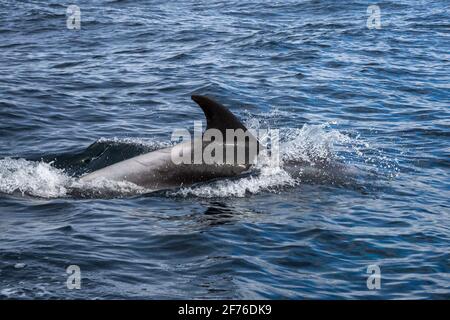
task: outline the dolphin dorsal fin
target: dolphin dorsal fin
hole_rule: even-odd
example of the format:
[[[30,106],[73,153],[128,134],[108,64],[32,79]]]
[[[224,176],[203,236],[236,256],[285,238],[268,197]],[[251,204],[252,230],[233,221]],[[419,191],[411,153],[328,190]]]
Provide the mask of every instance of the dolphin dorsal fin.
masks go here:
[[[195,95],[190,96],[202,109],[205,115],[207,123],[207,129],[219,129],[224,136],[226,133],[226,129],[241,129],[247,132],[247,128],[241,123],[239,119],[232,114],[227,108],[213,100],[205,96]]]
[[[245,132],[244,143],[240,144],[237,140],[233,139],[232,143],[236,149],[239,145],[245,147],[245,164],[251,164],[262,148],[257,138],[252,135],[237,117],[232,114],[227,108],[211,99],[207,97],[198,95],[192,95],[192,100],[196,102],[202,109],[205,115],[207,123],[207,127],[206,130],[211,129],[216,129],[220,131],[225,139],[227,135],[226,129],[231,129],[236,130],[240,129]],[[234,153],[235,161],[237,161],[237,153]],[[227,141],[223,140],[226,144]]]

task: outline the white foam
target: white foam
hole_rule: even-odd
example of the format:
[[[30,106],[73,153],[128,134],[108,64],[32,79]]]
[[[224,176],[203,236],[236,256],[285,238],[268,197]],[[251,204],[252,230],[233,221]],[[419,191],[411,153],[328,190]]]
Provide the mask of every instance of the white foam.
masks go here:
[[[182,197],[193,196],[205,198],[230,197],[244,197],[248,194],[254,194],[265,191],[277,192],[280,187],[293,186],[296,184],[296,180],[292,178],[289,174],[276,164],[272,163],[263,154],[263,158],[258,161],[258,165],[255,169],[258,173],[255,175],[248,176],[235,180],[230,180],[228,179],[216,181],[212,183],[197,186],[193,187],[183,188],[175,192],[168,192],[169,195],[182,196]]]
[[[41,197],[52,198],[65,196],[68,192],[66,187],[70,179],[63,171],[55,168],[50,164],[42,162],[34,162],[21,159],[16,159],[7,158],[3,159],[0,159],[0,192],[10,194],[17,192],[34,196]]]
[[[101,179],[91,182],[82,182],[75,178],[69,176],[63,170],[55,168],[50,163],[30,161],[23,159],[16,159],[6,158],[0,160],[0,192],[8,194],[20,193],[32,196],[46,198],[57,198],[69,196],[73,190],[77,190],[82,193],[94,196],[111,195],[133,195],[148,192],[146,189],[128,182],[118,182]]]

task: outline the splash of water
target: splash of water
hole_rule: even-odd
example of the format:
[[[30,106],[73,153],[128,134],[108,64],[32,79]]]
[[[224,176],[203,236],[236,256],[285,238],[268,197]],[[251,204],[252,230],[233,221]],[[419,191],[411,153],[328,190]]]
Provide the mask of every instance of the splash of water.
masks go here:
[[[240,178],[236,180],[225,179],[193,187],[181,188],[174,192],[168,191],[167,194],[171,196],[181,196],[183,197],[192,196],[208,198],[225,197],[243,197],[249,194],[255,194],[264,191],[277,192],[281,187],[292,186],[296,185],[296,180],[291,177],[283,168],[276,163],[273,162],[273,158],[267,156],[262,154],[254,170],[256,174]]]
[[[259,155],[258,164],[253,169],[256,174],[232,180],[227,179],[180,189],[174,192],[168,192],[168,194],[183,197],[192,196],[208,198],[223,197],[240,197],[261,192],[279,192],[281,188],[297,186],[305,180],[310,180],[310,175],[318,175],[322,180],[324,176],[332,176],[337,173],[329,174],[324,164],[332,164],[340,159],[339,153],[342,149],[349,153],[353,153],[356,157],[361,156],[357,141],[349,135],[342,133],[336,129],[332,129],[329,123],[319,125],[305,125],[300,128],[287,128],[279,131],[280,136],[279,155],[280,162],[272,161],[275,159],[263,153]],[[261,122],[253,119],[245,125],[254,130],[261,126]],[[287,163],[299,165],[294,167],[296,171],[294,175],[287,168]],[[314,170],[304,170],[306,166],[315,167]],[[336,170],[336,166],[332,165],[328,169]]]
[[[252,168],[252,173],[233,179],[224,179],[166,192],[168,196],[177,196],[186,197],[190,196],[210,198],[219,197],[241,197],[262,192],[279,192],[282,188],[295,186],[308,180],[304,178],[302,166],[306,164],[311,167],[322,169],[324,163],[339,163],[343,165],[352,166],[364,165],[385,176],[395,175],[398,171],[398,165],[378,149],[370,146],[358,136],[353,136],[333,128],[330,123],[319,125],[304,125],[298,129],[280,129],[280,164],[262,153],[256,166]],[[52,198],[72,196],[92,197],[127,196],[147,193],[152,191],[127,182],[121,182],[109,181],[104,179],[90,182],[82,182],[66,173],[64,169],[55,168],[52,163],[6,158],[0,160],[0,193],[12,194],[21,193],[37,197]],[[173,143],[149,141],[135,138],[119,139],[107,139],[101,138],[98,143],[145,146],[152,150],[170,146]],[[286,169],[286,163],[302,163],[296,176]],[[246,124],[253,129],[257,128],[262,124],[257,121]],[[314,171],[313,174],[324,174],[324,171]]]
[[[67,193],[67,186],[71,178],[64,174],[63,170],[57,169],[51,166],[51,163],[33,162],[22,159],[16,159],[6,158],[0,160],[0,192],[10,194],[17,192],[38,197],[45,197],[52,198],[65,196]]]
[[[22,159],[16,159],[6,158],[0,160],[0,193],[11,194],[20,193],[23,195],[45,198],[58,198],[70,196],[74,194],[91,197],[108,195],[111,196],[118,195],[122,196],[140,194],[149,192],[145,189],[128,182],[119,182],[100,179],[92,182],[81,182],[77,179],[66,174],[64,170],[53,167],[51,163],[39,162]]]

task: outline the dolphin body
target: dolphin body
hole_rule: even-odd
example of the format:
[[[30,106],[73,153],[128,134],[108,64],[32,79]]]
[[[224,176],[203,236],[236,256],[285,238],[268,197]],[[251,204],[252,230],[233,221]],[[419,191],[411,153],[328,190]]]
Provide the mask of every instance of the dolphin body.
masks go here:
[[[245,163],[216,163],[208,164],[204,162],[197,164],[193,162],[176,164],[173,160],[172,155],[187,152],[193,154],[195,141],[183,142],[174,146],[154,151],[125,160],[106,167],[80,177],[81,182],[90,182],[101,179],[130,182],[153,191],[191,185],[195,183],[206,181],[218,178],[231,177],[236,176],[248,170],[253,160],[248,152],[248,141],[256,142],[257,146],[256,156],[260,148],[257,139],[250,134],[247,129],[227,108],[205,96],[194,95],[190,98],[200,106],[206,117],[207,129],[217,129],[225,138],[227,129],[242,129],[249,137],[244,147],[249,156],[245,158]],[[201,146],[203,150],[212,141],[205,141],[202,136]],[[233,147],[237,150],[237,142],[233,139]],[[224,147],[231,143],[224,141]]]

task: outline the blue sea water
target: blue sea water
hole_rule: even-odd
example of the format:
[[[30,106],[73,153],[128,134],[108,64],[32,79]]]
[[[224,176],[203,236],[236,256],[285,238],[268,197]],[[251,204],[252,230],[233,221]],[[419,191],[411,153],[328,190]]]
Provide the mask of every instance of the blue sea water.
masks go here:
[[[371,299],[450,299],[450,184],[450,11],[448,1],[226,1],[138,1],[0,1],[0,298],[43,299],[53,298],[146,299],[166,298]],[[293,177],[282,168],[265,167],[250,176],[227,179],[156,193],[146,193],[129,185],[108,184],[92,187],[87,194],[75,196],[69,192],[80,175],[132,156],[170,145],[173,128],[192,128],[193,121],[204,119],[202,112],[189,98],[194,93],[209,95],[226,105],[251,128],[280,128],[282,159],[307,161],[324,156],[346,168],[331,176],[323,172]],[[81,30],[68,30],[66,9],[71,3],[80,6]],[[81,267],[81,289],[70,289],[66,286],[68,265]],[[373,264],[380,268],[380,289],[369,290],[367,268]],[[379,5],[381,28],[368,29],[368,5]]]

